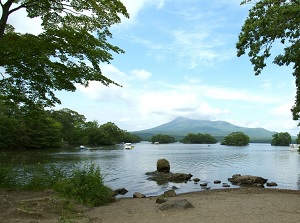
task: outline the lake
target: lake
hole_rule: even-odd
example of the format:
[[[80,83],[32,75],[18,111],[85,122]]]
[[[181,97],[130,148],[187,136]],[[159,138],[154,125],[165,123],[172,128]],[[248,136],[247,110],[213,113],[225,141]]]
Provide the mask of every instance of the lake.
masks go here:
[[[62,165],[73,162],[84,161],[93,162],[99,165],[104,176],[105,184],[113,189],[126,188],[129,192],[121,197],[132,197],[134,192],[140,192],[148,196],[159,195],[176,185],[177,188],[176,193],[182,193],[201,190],[200,186],[192,181],[185,183],[169,183],[160,185],[153,181],[147,180],[148,176],[144,173],[155,171],[157,160],[164,158],[170,162],[171,172],[176,173],[191,173],[194,178],[200,178],[200,182],[207,182],[209,187],[212,189],[222,188],[222,184],[214,184],[213,180],[221,180],[222,182],[228,182],[228,178],[234,174],[251,175],[260,176],[278,184],[276,188],[300,190],[300,155],[294,151],[290,151],[289,147],[276,147],[269,144],[253,144],[243,147],[233,147],[216,144],[209,145],[205,144],[182,144],[180,143],[155,145],[147,142],[134,144],[133,150],[126,150],[121,145],[91,148],[90,150],[79,150],[75,149],[65,150],[52,150],[22,151],[6,152],[7,157],[16,155],[17,154],[24,157],[27,164],[31,164],[48,162],[57,165]],[[231,188],[239,187],[231,184]]]

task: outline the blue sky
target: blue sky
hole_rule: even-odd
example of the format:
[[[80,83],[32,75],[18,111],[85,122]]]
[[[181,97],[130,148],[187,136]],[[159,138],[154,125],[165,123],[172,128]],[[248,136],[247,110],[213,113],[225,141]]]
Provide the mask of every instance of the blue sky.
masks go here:
[[[147,129],[166,123],[180,116],[200,120],[220,120],[244,127],[260,127],[279,132],[288,132],[295,136],[299,131],[298,122],[292,120],[290,109],[294,103],[295,93],[295,80],[292,74],[292,67],[279,67],[270,60],[260,76],[254,76],[253,68],[247,56],[237,57],[235,45],[240,31],[251,5],[240,6],[240,0],[135,0],[122,0],[130,15],[130,19],[123,19],[122,23],[112,27],[113,38],[110,42],[125,50],[126,54],[114,55],[114,60],[108,65],[103,63],[102,70],[104,75],[112,79],[124,87],[113,86],[107,87],[93,81],[87,89],[79,85],[77,92],[59,92],[58,96],[63,103],[55,108],[68,108],[83,114],[90,121],[96,120],[101,124],[108,122],[113,122],[123,130],[132,131]],[[20,19],[23,15],[17,14],[10,18],[10,22],[20,31],[39,33],[38,20]],[[280,52],[280,46],[275,45],[273,53]]]

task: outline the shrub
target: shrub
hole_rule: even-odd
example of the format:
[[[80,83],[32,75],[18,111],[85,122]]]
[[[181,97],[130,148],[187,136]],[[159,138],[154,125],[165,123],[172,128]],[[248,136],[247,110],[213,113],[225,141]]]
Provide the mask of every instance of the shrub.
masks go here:
[[[77,169],[73,172],[69,178],[65,178],[60,181],[56,183],[53,189],[63,195],[77,200],[84,204],[92,206],[97,206],[104,205],[113,201],[114,201],[113,193],[111,189],[105,186],[103,183],[102,175],[100,173],[100,169],[93,164],[89,165],[85,165],[83,169]]]
[[[6,164],[0,163],[0,188],[5,189],[15,189],[35,191],[41,190],[52,189],[60,194],[61,196],[77,200],[81,203],[91,206],[98,206],[107,204],[115,200],[113,196],[113,191],[104,185],[102,176],[100,172],[100,168],[94,164],[88,164],[80,165],[70,164],[66,166],[45,165],[39,164],[27,167],[21,163],[17,164],[16,163],[14,158],[10,164],[4,163]]]
[[[14,168],[15,163],[15,159],[13,159],[10,164],[0,162],[0,188],[4,189],[15,188],[17,185],[17,178],[18,174],[16,170]],[[3,156],[5,156],[5,154],[0,154]]]
[[[42,190],[51,189],[60,180],[68,177],[66,171],[62,170],[62,168],[54,165],[49,166],[38,163],[37,165],[27,167],[23,167],[23,171],[25,176],[23,178],[24,183],[23,181],[21,188],[27,190],[31,190],[35,191]]]

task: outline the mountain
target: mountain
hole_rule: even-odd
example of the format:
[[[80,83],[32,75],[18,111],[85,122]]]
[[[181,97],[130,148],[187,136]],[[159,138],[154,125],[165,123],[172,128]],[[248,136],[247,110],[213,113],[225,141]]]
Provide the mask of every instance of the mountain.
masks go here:
[[[191,119],[180,117],[172,121],[153,128],[139,131],[131,132],[134,134],[139,136],[144,139],[148,139],[157,134],[164,134],[174,136],[177,140],[182,138],[189,133],[196,133],[209,134],[213,136],[217,139],[220,140],[229,134],[233,132],[239,131],[244,133],[250,137],[251,141],[270,141],[272,139],[272,135],[277,132],[272,132],[262,128],[250,128],[240,127],[224,121],[195,120]]]

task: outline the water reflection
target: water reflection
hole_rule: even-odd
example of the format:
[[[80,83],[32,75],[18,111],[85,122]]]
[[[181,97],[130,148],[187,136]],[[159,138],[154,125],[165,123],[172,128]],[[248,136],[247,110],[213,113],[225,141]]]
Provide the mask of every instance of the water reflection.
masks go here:
[[[257,175],[275,182],[278,184],[278,188],[295,189],[300,190],[300,155],[295,152],[291,152],[288,147],[274,147],[267,144],[251,144],[245,147],[229,147],[218,144],[212,145],[187,145],[178,143],[166,145],[155,145],[148,143],[140,143],[135,145],[134,149],[130,150],[126,150],[119,146],[101,147],[96,147],[89,150],[82,150],[72,149],[66,150],[10,151],[5,153],[5,157],[0,155],[1,162],[6,162],[17,155],[22,158],[26,165],[34,165],[38,163],[61,165],[82,162],[93,162],[99,165],[106,184],[114,189],[125,187],[130,192],[125,196],[131,196],[134,192],[138,191],[148,195],[156,195],[175,186],[179,188],[178,193],[201,190],[201,187],[193,182],[179,184],[173,183],[167,183],[159,186],[156,182],[147,180],[146,172],[156,171],[156,163],[158,159],[165,158],[171,163],[171,172],[190,173],[196,177],[201,179],[201,182],[208,182],[212,189],[221,187],[221,185],[214,185],[213,180],[220,180],[227,183],[227,178],[237,173],[244,174]]]

